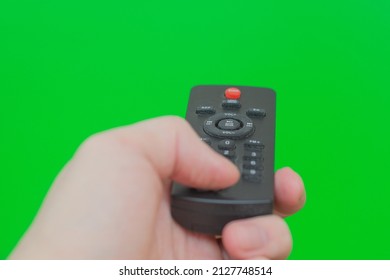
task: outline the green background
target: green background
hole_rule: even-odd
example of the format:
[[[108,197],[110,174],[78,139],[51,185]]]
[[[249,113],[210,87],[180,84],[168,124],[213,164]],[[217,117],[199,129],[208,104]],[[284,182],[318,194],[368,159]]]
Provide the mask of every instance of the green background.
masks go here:
[[[162,115],[184,115],[190,87],[200,84],[233,84],[271,87],[277,91],[277,118],[276,167],[291,166],[301,174],[307,187],[307,205],[300,213],[287,219],[293,233],[294,247],[290,259],[390,259],[390,185],[388,181],[390,150],[389,122],[390,88],[390,4],[389,0],[257,1],[198,0],[194,1],[78,1],[72,0],[32,1],[0,0],[0,258],[6,258],[32,220],[44,196],[56,175],[85,138],[96,132]]]

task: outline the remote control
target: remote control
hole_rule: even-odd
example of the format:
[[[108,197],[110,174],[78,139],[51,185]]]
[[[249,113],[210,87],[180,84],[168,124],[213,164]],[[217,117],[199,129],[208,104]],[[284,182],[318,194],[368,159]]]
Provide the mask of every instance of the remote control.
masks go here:
[[[193,231],[214,235],[220,235],[224,226],[230,221],[272,213],[273,209],[274,177],[275,105],[275,93],[272,89],[244,86],[197,86],[191,89],[186,119],[199,135],[200,139],[222,155],[231,160],[239,169],[241,173],[241,177],[238,183],[226,189],[218,191],[200,191],[174,182],[171,195],[171,209],[172,217],[182,226]]]

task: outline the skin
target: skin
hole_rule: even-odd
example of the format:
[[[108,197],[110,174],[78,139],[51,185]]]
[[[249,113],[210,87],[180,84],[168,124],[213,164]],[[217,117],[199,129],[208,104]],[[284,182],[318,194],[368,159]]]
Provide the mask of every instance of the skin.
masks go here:
[[[275,214],[231,222],[223,229],[222,240],[217,240],[213,237],[188,231],[175,223],[170,214],[170,188],[173,181],[203,189],[216,190],[225,188],[235,183],[239,178],[239,171],[231,162],[218,154],[202,142],[189,125],[182,119],[175,117],[163,117],[108,131],[92,136],[83,143],[73,158],[61,172],[49,192],[35,220],[10,257],[12,259],[283,259],[289,256],[292,246],[292,238],[288,227],[282,217],[291,215],[303,207],[306,197],[301,177],[289,168],[283,168],[275,173]]]

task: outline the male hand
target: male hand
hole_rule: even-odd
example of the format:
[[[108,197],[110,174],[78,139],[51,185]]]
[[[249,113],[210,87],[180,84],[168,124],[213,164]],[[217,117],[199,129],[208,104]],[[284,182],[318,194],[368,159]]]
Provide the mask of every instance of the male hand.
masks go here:
[[[202,189],[217,190],[233,185],[239,178],[239,172],[233,164],[204,144],[185,121],[176,117],[163,117],[106,132],[93,136],[84,143],[74,157],[59,175],[51,189],[37,217],[11,257],[15,259],[221,259],[225,258],[240,259],[282,259],[288,257],[292,246],[291,235],[287,225],[282,218],[299,210],[305,203],[305,192],[302,181],[298,175],[288,168],[277,171],[275,175],[275,214],[231,222],[223,229],[222,242],[218,242],[214,237],[188,231],[179,225],[171,218],[170,207],[170,188],[173,181]]]

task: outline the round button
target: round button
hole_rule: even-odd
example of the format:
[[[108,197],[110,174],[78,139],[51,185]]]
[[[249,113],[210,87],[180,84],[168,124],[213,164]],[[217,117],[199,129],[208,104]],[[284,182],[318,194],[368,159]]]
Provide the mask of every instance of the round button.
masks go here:
[[[218,126],[217,124],[218,128],[219,128],[223,130],[236,130],[240,128],[240,122],[234,119],[224,119],[220,121],[219,120]]]
[[[235,142],[234,140],[227,139],[220,141],[218,144],[218,148],[222,150],[234,150],[236,147]]]
[[[239,99],[241,94],[240,90],[237,88],[229,88],[227,89],[226,89],[225,93],[225,97],[228,99]]]

